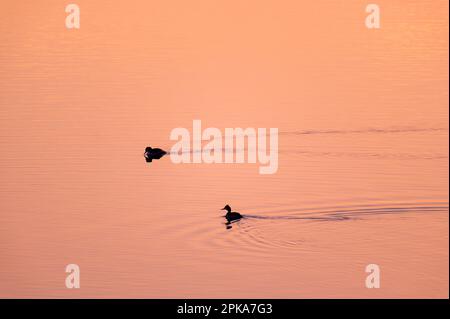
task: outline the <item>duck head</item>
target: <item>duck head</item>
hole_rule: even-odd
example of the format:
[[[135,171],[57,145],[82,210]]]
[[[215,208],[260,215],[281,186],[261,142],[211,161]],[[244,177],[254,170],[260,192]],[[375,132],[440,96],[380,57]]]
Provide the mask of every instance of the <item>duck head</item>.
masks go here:
[[[228,204],[223,208],[220,210],[227,210],[228,213],[231,212],[231,208]]]

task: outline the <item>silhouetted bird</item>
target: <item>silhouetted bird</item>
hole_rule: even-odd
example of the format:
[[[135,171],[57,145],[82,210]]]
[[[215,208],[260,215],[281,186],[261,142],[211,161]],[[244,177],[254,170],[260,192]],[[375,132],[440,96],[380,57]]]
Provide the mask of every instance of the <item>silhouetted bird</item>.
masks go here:
[[[146,162],[152,162],[153,159],[159,159],[165,155],[167,154],[167,152],[163,150],[158,148],[146,147],[144,155]]]
[[[243,217],[240,213],[231,211],[231,207],[228,205],[227,205],[221,210],[227,210],[227,215],[226,213],[225,217],[227,220],[229,222],[241,219]]]

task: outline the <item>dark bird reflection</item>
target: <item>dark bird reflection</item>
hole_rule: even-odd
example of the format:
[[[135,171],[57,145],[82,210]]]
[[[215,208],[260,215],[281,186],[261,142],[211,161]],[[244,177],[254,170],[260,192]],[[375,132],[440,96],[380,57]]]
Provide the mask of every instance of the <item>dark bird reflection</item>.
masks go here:
[[[146,147],[144,155],[146,162],[153,162],[151,161],[155,159],[159,159],[162,157],[167,154],[167,152],[159,148]]]
[[[225,210],[228,212],[223,216],[226,218],[227,222],[225,223],[226,227],[226,229],[231,229],[232,227],[232,223],[236,222],[243,218],[243,216],[238,212],[232,212],[231,207],[228,205],[227,205],[221,210]]]

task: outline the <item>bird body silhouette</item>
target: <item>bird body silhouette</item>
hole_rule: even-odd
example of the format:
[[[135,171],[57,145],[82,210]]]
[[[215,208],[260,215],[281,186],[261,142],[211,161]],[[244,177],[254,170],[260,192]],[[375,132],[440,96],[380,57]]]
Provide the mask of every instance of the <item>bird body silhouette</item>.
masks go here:
[[[167,152],[159,148],[146,147],[144,155],[146,162],[152,162],[153,159],[159,159],[165,155],[167,154]]]
[[[243,217],[240,213],[231,211],[231,207],[228,205],[227,205],[221,210],[227,210],[227,215],[226,213],[225,217],[227,220],[229,222],[241,219]]]

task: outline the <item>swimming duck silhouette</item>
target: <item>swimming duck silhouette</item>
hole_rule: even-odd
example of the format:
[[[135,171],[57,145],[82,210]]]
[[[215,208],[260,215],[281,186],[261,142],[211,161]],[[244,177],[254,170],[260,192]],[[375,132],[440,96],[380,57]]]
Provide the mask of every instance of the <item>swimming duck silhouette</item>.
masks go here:
[[[227,210],[227,214],[224,216],[227,220],[229,222],[238,220],[244,217],[240,214],[241,213],[231,211],[231,207],[228,205],[227,205],[221,210]]]
[[[167,152],[159,148],[146,147],[144,155],[146,162],[152,162],[153,159],[159,159],[165,155],[167,154]]]

